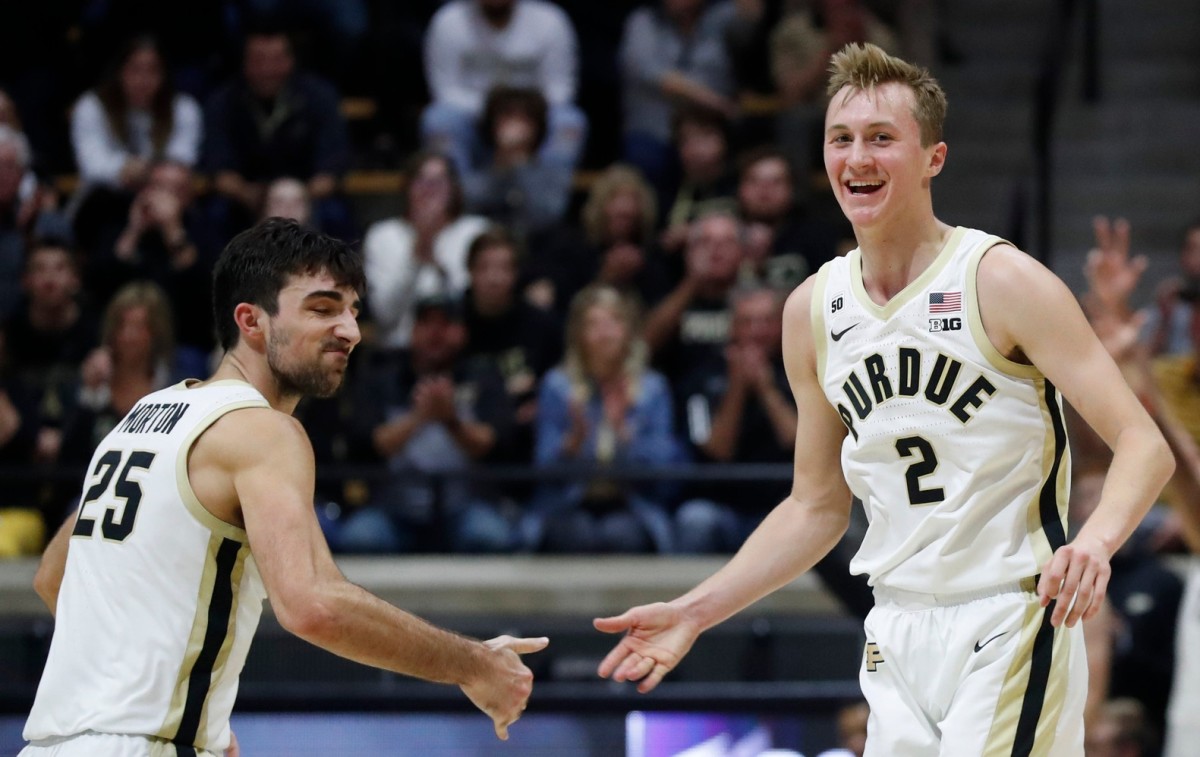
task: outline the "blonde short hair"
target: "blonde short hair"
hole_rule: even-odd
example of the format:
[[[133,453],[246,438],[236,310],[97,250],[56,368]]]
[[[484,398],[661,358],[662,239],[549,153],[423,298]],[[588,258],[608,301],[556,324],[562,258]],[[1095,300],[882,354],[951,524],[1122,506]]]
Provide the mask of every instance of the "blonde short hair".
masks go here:
[[[943,89],[928,70],[888,54],[876,45],[850,43],[831,57],[829,67],[830,77],[827,88],[827,96],[832,97],[847,86],[857,91],[868,91],[883,84],[895,82],[908,86],[914,92],[915,104],[913,114],[919,126],[922,146],[927,147],[941,141],[947,106],[947,100]]]

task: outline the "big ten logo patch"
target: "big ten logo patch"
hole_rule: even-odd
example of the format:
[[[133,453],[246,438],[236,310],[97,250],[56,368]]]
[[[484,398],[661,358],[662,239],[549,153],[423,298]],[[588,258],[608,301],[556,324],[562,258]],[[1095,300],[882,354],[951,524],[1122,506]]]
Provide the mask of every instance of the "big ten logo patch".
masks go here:
[[[929,332],[935,332],[958,331],[962,330],[962,319],[958,317],[950,318],[929,318]]]
[[[878,665],[885,662],[879,646],[873,642],[867,642],[865,649],[865,664],[867,672],[876,672]]]

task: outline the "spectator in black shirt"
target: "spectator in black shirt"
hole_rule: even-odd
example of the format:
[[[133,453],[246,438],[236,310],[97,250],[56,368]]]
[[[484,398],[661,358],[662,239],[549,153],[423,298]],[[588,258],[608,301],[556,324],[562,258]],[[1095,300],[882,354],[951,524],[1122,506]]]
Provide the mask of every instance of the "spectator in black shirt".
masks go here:
[[[359,436],[367,438],[379,459],[385,460],[393,475],[373,492],[370,505],[352,514],[340,529],[338,548],[343,551],[364,552],[436,551],[445,546],[460,552],[502,552],[517,547],[514,523],[502,509],[499,498],[474,486],[458,474],[507,446],[513,413],[501,378],[487,362],[461,359],[466,337],[459,303],[444,295],[435,295],[417,302],[410,351],[378,353],[363,369],[358,408],[378,407],[381,415],[368,420]],[[439,486],[430,481],[427,475],[441,476]]]
[[[784,369],[781,350],[783,295],[762,286],[736,290],[733,295],[730,341],[723,351],[692,367],[681,379],[678,392],[690,442],[698,460],[719,463],[791,463],[798,416]],[[678,550],[697,553],[733,552],[791,487],[787,469],[779,481],[723,483],[706,483],[676,513]]]
[[[506,461],[528,463],[532,454],[533,434],[532,425],[537,413],[537,384],[543,375],[560,360],[563,350],[563,332],[553,316],[521,299],[516,290],[518,277],[517,250],[511,237],[502,229],[494,228],[478,236],[468,249],[467,266],[471,281],[464,300],[467,337],[466,356],[488,359],[498,368],[515,411],[513,442],[507,449],[498,451]]]
[[[305,181],[314,202],[319,227],[344,234],[349,227],[347,206],[335,194],[350,157],[346,126],[339,110],[340,98],[333,85],[313,75],[297,70],[291,42],[283,31],[264,28],[246,33],[242,75],[216,91],[206,104],[204,162],[214,176],[216,192],[229,203],[215,208],[218,220],[223,214],[236,231],[250,224],[260,213],[266,186],[273,179],[290,175]]]

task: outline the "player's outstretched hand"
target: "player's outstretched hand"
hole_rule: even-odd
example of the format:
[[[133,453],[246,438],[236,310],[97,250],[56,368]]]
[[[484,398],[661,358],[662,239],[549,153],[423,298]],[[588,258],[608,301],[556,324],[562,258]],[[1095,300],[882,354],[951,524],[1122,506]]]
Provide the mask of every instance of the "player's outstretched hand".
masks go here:
[[[492,664],[479,679],[460,687],[473,703],[493,720],[496,735],[503,740],[508,739],[508,727],[518,720],[523,713],[532,690],[533,680],[532,672],[521,662],[520,655],[536,652],[546,647],[550,641],[546,637],[528,638],[519,638],[503,635],[482,643],[493,653]]]
[[[1038,594],[1043,608],[1053,600],[1057,601],[1051,617],[1051,625],[1057,628],[1065,623],[1070,628],[1081,620],[1088,621],[1099,612],[1103,603],[1111,573],[1110,556],[1104,547],[1097,542],[1076,540],[1058,549],[1044,567],[1038,587]]]
[[[640,681],[638,689],[642,694],[653,690],[666,674],[675,667],[691,648],[700,631],[678,607],[665,603],[655,603],[633,608],[618,616],[593,620],[596,629],[608,633],[626,633],[621,641],[602,661],[597,672],[600,676],[618,681]]]

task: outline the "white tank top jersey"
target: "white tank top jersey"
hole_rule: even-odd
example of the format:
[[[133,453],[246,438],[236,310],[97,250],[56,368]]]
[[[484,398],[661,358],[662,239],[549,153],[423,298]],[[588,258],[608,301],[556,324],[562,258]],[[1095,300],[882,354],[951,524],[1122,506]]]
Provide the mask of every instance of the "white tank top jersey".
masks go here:
[[[71,537],[50,651],[23,737],[32,741],[92,732],[149,736],[176,744],[182,754],[193,748],[223,752],[230,740],[229,720],[241,672],[266,594],[243,530],[213,517],[198,501],[188,480],[187,457],[196,438],[222,415],[241,408],[270,406],[257,390],[241,381],[221,381],[195,389],[185,382],[145,396],[97,447],[87,472],[81,508]]]
[[[975,592],[1031,578],[1065,540],[1070,460],[1059,392],[1035,367],[1010,361],[996,350],[983,329],[976,288],[977,270],[983,254],[1002,239],[958,226],[928,269],[883,307],[873,302],[863,286],[860,249],[824,265],[817,275],[811,309],[819,377],[826,396],[849,429],[840,454],[847,485],[863,503],[870,523],[850,571],[868,575],[870,585],[930,594]]]

